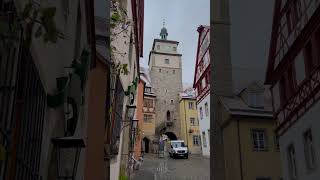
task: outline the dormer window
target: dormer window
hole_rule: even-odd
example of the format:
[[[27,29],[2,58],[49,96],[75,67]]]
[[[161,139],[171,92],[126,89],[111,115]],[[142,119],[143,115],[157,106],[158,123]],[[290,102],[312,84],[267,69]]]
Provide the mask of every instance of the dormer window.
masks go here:
[[[146,87],[145,90],[146,93],[151,93],[151,87]]]
[[[165,59],[165,64],[169,64],[169,59]]]
[[[250,107],[259,108],[263,108],[264,106],[264,98],[263,93],[259,93],[253,92],[251,93],[249,93],[248,98],[248,104]]]

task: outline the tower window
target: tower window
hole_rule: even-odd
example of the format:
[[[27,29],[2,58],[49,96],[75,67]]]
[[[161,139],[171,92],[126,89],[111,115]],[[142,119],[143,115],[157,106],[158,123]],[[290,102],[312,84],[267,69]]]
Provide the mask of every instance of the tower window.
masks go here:
[[[171,116],[170,111],[167,111],[167,121],[170,121],[171,120]]]
[[[171,103],[172,105],[174,101],[171,99]]]
[[[169,64],[169,59],[165,59],[165,64]]]

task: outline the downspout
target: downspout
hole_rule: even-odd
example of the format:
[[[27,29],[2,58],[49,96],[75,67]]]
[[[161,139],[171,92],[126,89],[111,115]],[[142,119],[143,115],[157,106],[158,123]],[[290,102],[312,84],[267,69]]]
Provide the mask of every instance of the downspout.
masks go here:
[[[240,169],[241,180],[243,180],[243,172],[242,161],[241,146],[240,130],[239,125],[239,119],[237,119],[237,124],[238,138],[238,145],[239,155]]]
[[[187,143],[187,147],[189,150],[188,136],[187,129],[186,116],[186,109],[185,102],[184,100],[184,105],[185,119],[185,125],[186,137]]]

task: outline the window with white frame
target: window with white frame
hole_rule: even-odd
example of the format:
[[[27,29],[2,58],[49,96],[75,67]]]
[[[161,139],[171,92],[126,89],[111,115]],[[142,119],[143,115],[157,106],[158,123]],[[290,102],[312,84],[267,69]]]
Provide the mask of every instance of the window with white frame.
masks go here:
[[[202,133],[202,141],[203,147],[207,147],[207,144],[205,132],[204,130]]]
[[[152,108],[153,106],[153,100],[151,99],[144,99],[144,107]]]
[[[146,93],[151,93],[151,87],[146,87],[145,90]]]
[[[201,106],[199,110],[200,110],[200,118],[202,121],[203,117],[203,111]]]
[[[311,129],[308,129],[304,134],[303,136],[304,140],[304,146],[305,158],[308,171],[309,170],[311,170],[315,168],[315,157],[314,146],[312,134]]]
[[[205,106],[205,115],[208,116],[209,114],[208,103],[206,101]]]
[[[251,132],[253,147],[254,150],[257,151],[266,151],[267,149],[266,137],[266,133],[265,130],[261,129],[252,129]]]
[[[204,77],[201,82],[201,86],[203,90],[206,86],[206,81]]]
[[[144,114],[144,122],[147,123],[151,123],[152,121],[152,115],[148,114]]]
[[[291,144],[290,146],[289,144],[287,151],[288,159],[288,163],[289,173],[290,179],[295,180],[297,177],[297,168],[296,163],[295,150],[293,144]]]
[[[189,102],[188,105],[189,105],[189,109],[194,109],[194,103],[193,102]]]
[[[196,121],[195,123],[195,119],[196,118],[192,117],[190,119],[190,124],[193,126],[197,125]]]
[[[200,137],[198,135],[194,135],[193,138],[193,145],[198,145],[196,146],[200,145]]]

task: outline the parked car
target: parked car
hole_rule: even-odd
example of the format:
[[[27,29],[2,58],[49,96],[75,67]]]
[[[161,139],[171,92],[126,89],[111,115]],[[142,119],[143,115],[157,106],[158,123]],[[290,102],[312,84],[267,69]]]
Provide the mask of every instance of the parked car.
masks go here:
[[[177,157],[184,157],[188,159],[188,149],[183,140],[174,140],[170,142],[169,150],[168,150],[170,157],[174,158]]]

